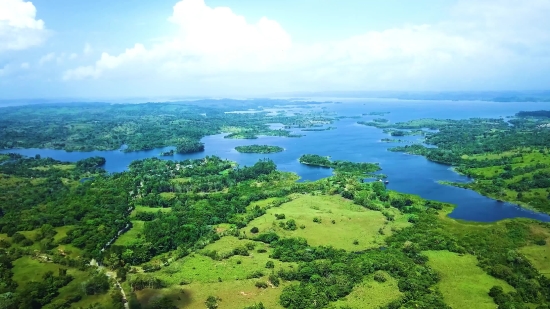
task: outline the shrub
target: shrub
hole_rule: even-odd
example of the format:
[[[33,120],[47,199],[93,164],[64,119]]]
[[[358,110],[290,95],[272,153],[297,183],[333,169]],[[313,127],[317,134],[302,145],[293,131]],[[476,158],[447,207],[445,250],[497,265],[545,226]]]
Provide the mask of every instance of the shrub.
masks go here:
[[[268,278],[268,279],[271,283],[273,286],[278,287],[280,283],[280,281],[278,277],[274,274],[270,274]]]
[[[354,245],[359,245],[359,242],[356,238],[353,242]]]
[[[264,273],[258,270],[256,271],[255,271],[251,273],[247,276],[247,279],[259,278],[263,277]]]
[[[258,249],[257,252],[260,253],[265,253],[268,251],[266,249],[262,248],[260,249]]]
[[[213,296],[209,296],[205,302],[206,307],[209,309],[214,309],[218,308],[218,302],[222,300],[218,297]]]
[[[268,284],[265,282],[259,281],[255,283],[255,286],[258,288],[262,288],[264,289],[268,287]]]
[[[278,220],[282,220],[286,218],[287,217],[283,214],[275,214],[276,219]]]
[[[313,220],[313,222],[317,223],[321,223],[322,220],[320,218],[316,217],[314,217]]]
[[[274,268],[274,262],[272,261],[268,261],[267,260],[266,265],[265,267],[270,269]]]
[[[377,271],[379,272],[376,272],[374,276],[374,280],[381,283],[386,282],[387,280],[386,276],[381,272]]]
[[[251,228],[250,232],[254,234],[258,233],[259,231],[260,230],[256,227],[252,227],[254,228]]]

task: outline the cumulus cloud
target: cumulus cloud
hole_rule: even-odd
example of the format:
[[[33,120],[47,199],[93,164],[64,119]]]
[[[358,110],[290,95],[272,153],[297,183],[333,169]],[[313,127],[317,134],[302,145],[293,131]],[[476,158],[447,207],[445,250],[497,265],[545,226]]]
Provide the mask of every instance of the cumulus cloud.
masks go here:
[[[40,65],[44,65],[44,64],[54,60],[56,58],[56,54],[53,52],[52,52],[45,55],[40,58],[39,63]]]
[[[226,71],[252,71],[267,67],[273,62],[282,58],[291,45],[290,37],[277,22],[264,17],[256,23],[249,23],[245,18],[234,13],[230,8],[224,7],[209,8],[202,0],[182,0],[173,7],[173,13],[169,20],[177,29],[177,35],[171,39],[148,48],[142,44],[138,44],[122,53],[114,56],[104,52],[98,61],[93,65],[70,70],[65,73],[64,79],[98,78],[106,71],[124,67],[130,65],[150,66],[151,69],[166,73],[178,74],[178,72],[204,73]]]
[[[131,83],[135,76],[140,76],[139,80],[163,78],[176,84],[180,80],[208,87],[228,88],[236,86],[244,89],[268,85],[274,90],[422,89],[514,88],[520,83],[524,88],[537,76],[544,76],[550,67],[550,0],[460,0],[452,7],[449,19],[435,24],[407,25],[381,31],[367,31],[363,34],[334,41],[324,41],[306,45],[291,41],[291,36],[275,21],[264,17],[253,23],[225,7],[210,8],[201,0],[182,0],[175,5],[169,20],[177,30],[177,36],[149,47],[139,43],[117,55],[103,53],[95,63],[66,71],[63,76],[65,80],[116,78]]]
[[[43,21],[36,18],[36,9],[32,3],[21,0],[0,0],[0,52],[8,50],[22,50],[42,43],[48,35]]]

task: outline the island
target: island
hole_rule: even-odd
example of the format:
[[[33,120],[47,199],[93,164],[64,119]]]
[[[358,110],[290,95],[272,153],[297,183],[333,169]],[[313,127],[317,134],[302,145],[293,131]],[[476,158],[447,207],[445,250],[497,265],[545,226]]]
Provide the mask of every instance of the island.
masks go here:
[[[260,145],[250,145],[246,146],[238,146],[234,149],[241,153],[259,153],[263,154],[276,153],[284,151],[284,148],[278,146]]]
[[[200,142],[191,140],[188,140],[183,142],[177,146],[176,152],[182,154],[193,153],[200,152],[204,151],[204,144]]]
[[[160,156],[172,156],[176,153],[175,152],[174,150],[171,150],[166,152],[162,152],[161,151]]]
[[[313,154],[306,154],[299,157],[299,162],[306,165],[328,168],[333,168],[336,174],[343,174],[361,176],[365,176],[371,178],[386,178],[386,176],[381,174],[375,176],[373,173],[381,170],[379,164],[375,163],[363,163],[365,162],[358,163],[347,161],[338,160],[336,161],[331,161],[329,157],[325,157]]]

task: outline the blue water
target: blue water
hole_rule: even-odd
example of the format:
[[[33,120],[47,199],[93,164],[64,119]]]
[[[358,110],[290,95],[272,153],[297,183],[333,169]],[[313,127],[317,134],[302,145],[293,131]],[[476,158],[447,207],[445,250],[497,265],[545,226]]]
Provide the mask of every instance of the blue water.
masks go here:
[[[379,129],[356,124],[359,120],[369,120],[381,116],[365,116],[360,119],[343,119],[331,124],[338,129],[317,132],[293,130],[306,136],[299,138],[264,137],[254,140],[244,140],[224,139],[222,134],[204,137],[205,152],[183,155],[177,154],[171,157],[159,157],[161,152],[173,149],[173,147],[127,153],[120,151],[67,152],[61,150],[39,149],[26,149],[4,150],[0,152],[14,152],[29,156],[37,154],[63,161],[75,161],[94,156],[106,157],[105,169],[110,172],[123,172],[132,161],[152,157],[170,160],[194,159],[212,155],[235,161],[243,166],[249,166],[263,158],[270,158],[275,162],[280,170],[294,172],[300,176],[302,181],[319,179],[332,175],[331,169],[318,168],[302,165],[297,160],[303,154],[308,153],[331,156],[332,160],[346,160],[358,162],[379,162],[389,181],[388,188],[397,191],[419,195],[424,198],[446,202],[458,205],[449,217],[471,221],[492,222],[508,218],[523,217],[546,221],[550,221],[550,216],[524,209],[512,204],[499,202],[481,195],[473,191],[439,184],[439,180],[458,182],[468,182],[467,178],[452,171],[449,166],[431,162],[422,157],[386,151],[397,144],[380,142],[380,139],[390,137]],[[433,101],[414,101],[357,99],[343,101],[343,104],[323,104],[306,111],[323,110],[336,113],[340,116],[359,116],[364,113],[376,111],[388,111],[392,113],[382,117],[394,122],[423,118],[461,119],[475,117],[487,117],[496,118],[510,116],[521,110],[531,110],[550,109],[550,103],[516,103]],[[266,144],[279,146],[285,148],[284,152],[272,154],[241,154],[234,150],[237,145]],[[286,108],[289,112],[298,113],[306,110],[298,108]],[[398,137],[416,141],[421,137],[416,136]]]

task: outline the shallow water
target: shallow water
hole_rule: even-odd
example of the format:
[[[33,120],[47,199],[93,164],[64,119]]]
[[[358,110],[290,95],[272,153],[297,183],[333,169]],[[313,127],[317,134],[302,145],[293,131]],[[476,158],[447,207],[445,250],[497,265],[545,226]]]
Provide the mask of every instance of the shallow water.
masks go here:
[[[330,156],[334,160],[346,160],[358,162],[379,162],[389,181],[388,188],[397,191],[419,195],[424,198],[452,203],[458,205],[449,217],[459,219],[484,222],[492,222],[508,218],[525,217],[550,222],[550,216],[523,209],[513,204],[498,202],[472,191],[439,184],[439,180],[458,182],[468,182],[467,178],[452,171],[449,166],[431,162],[422,157],[386,151],[391,147],[402,144],[379,142],[383,138],[393,138],[379,129],[356,124],[357,121],[383,117],[393,122],[424,118],[461,119],[475,117],[487,117],[496,118],[510,116],[521,110],[531,110],[550,109],[550,103],[513,103],[446,101],[414,101],[358,99],[345,101],[341,104],[325,104],[306,109],[308,111],[323,110],[336,113],[340,116],[359,116],[363,113],[389,111],[390,114],[383,116],[364,116],[359,119],[342,119],[330,125],[338,129],[325,131],[294,131],[306,136],[300,138],[264,137],[253,140],[224,139],[222,134],[204,137],[205,151],[200,153],[159,157],[168,160],[179,160],[201,158],[212,155],[235,161],[241,165],[249,166],[263,158],[270,158],[275,162],[280,170],[294,172],[300,176],[302,181],[319,179],[332,175],[330,169],[312,167],[303,165],[298,162],[300,155],[308,153]],[[5,150],[0,152],[13,152],[31,156],[37,154],[63,161],[75,161],[94,156],[106,157],[105,169],[110,172],[123,172],[132,161],[152,157],[158,157],[161,152],[173,149],[173,146],[151,150],[126,153],[119,150],[113,151],[72,152],[46,149],[27,149]],[[242,154],[233,149],[237,145],[265,144],[283,147],[285,152],[271,154]],[[421,137],[415,136],[398,137],[399,139],[416,141]],[[285,108],[291,112],[305,112],[306,110],[297,108]]]

